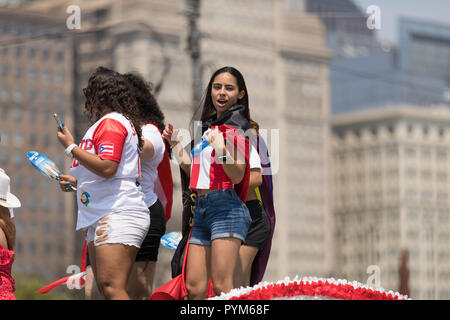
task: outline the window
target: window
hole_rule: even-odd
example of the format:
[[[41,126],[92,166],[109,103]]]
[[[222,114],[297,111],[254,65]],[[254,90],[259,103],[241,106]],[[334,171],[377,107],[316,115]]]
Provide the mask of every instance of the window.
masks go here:
[[[31,133],[30,135],[29,144],[33,146],[36,145],[37,140],[36,135],[35,133]]]
[[[7,145],[8,139],[8,131],[5,129],[4,128],[0,135],[1,140],[0,143],[2,145]]]
[[[1,72],[1,76],[4,77],[6,77],[8,75],[9,67],[7,64],[2,64]]]
[[[37,250],[37,247],[35,243],[33,242],[32,241],[29,245],[29,250],[31,255],[35,255]],[[34,272],[36,268],[35,267],[34,265],[30,265],[30,271]]]
[[[28,99],[30,102],[34,102],[37,96],[37,94],[36,90],[32,89],[31,89],[28,94]]]
[[[14,143],[16,147],[21,147],[23,143],[23,136],[21,132],[19,131],[20,132],[16,132],[14,136]]]
[[[35,57],[36,55],[36,49],[34,47],[30,47],[28,51],[28,58],[31,59]]]
[[[14,176],[13,182],[15,186],[15,188],[20,189],[22,187],[23,183],[23,176],[19,174],[19,175]]]
[[[50,210],[50,201],[47,199],[43,199],[42,202],[42,207],[45,212],[51,211]]]
[[[47,242],[46,242],[44,246],[44,252],[46,256],[49,256],[51,254],[52,248],[51,244]]]
[[[45,61],[46,60],[49,58],[49,51],[48,49],[44,49],[42,52],[41,58]]]
[[[5,120],[3,121],[7,120],[9,114],[9,110],[8,106],[4,105],[3,106],[1,116],[2,120]]]
[[[42,103],[46,103],[48,102],[50,98],[50,94],[48,90],[44,90],[46,91],[42,91],[41,96],[41,101]]]
[[[29,205],[30,209],[35,210],[37,207],[37,202],[35,198],[31,197],[29,201]]]
[[[17,46],[14,51],[15,53],[15,55],[17,58],[21,56],[22,54],[22,48],[21,46]]]
[[[21,102],[22,100],[22,89],[20,87],[16,87],[14,90],[14,94],[13,98],[15,102]]]
[[[43,138],[43,143],[45,147],[48,147],[50,144],[50,139],[49,135],[44,135]]]
[[[59,200],[57,204],[57,209],[59,213],[64,214],[65,209],[65,205],[63,200]]]
[[[9,98],[9,95],[8,88],[9,87],[3,86],[1,90],[0,98],[2,102],[6,102]]]
[[[14,75],[16,79],[21,77],[22,73],[22,66],[16,66],[14,70]]]
[[[16,109],[15,107],[14,117],[15,121],[21,121],[22,119],[23,112],[22,108],[18,107]]]
[[[30,81],[35,79],[36,75],[36,69],[34,68],[30,68],[28,71],[28,80],[30,80]]]
[[[9,155],[6,151],[2,151],[0,158],[1,163],[2,165],[6,165],[8,163],[9,159]]]
[[[57,51],[55,56],[56,60],[56,61],[60,62],[64,60],[64,52],[62,51]]]
[[[29,187],[30,189],[34,189],[37,185],[37,180],[35,176],[33,175],[31,175],[29,179]]]
[[[61,92],[57,92],[55,96],[55,103],[58,105],[62,104],[64,99],[64,94]]]
[[[48,69],[44,69],[41,74],[41,80],[46,83],[47,81],[48,83],[49,77],[49,71]]]
[[[56,84],[62,83],[64,80],[64,72],[60,70],[59,70],[57,71],[56,71],[55,75],[54,80]]]
[[[20,166],[23,162],[23,157],[22,153],[17,152],[16,154],[15,152],[14,159],[14,163],[16,166]]]
[[[30,122],[34,122],[36,120],[37,116],[37,110],[35,109],[31,109],[29,114],[30,116]]]

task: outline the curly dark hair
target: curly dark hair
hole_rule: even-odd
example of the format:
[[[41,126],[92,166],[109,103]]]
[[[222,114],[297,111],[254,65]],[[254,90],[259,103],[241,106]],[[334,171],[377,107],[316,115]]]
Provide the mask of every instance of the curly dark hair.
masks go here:
[[[127,73],[123,75],[127,80],[130,85],[133,89],[133,93],[138,103],[140,110],[140,120],[146,123],[151,123],[158,127],[161,132],[164,130],[165,126],[164,121],[165,117],[159,106],[157,101],[152,92],[153,88],[152,84],[144,79],[140,74],[136,73]]]
[[[104,67],[100,66],[91,75],[88,81],[88,86],[82,90],[86,98],[85,109],[90,121],[94,123],[104,116],[105,111],[109,110],[117,112],[125,116],[133,125],[138,136],[139,146],[141,150],[143,145],[142,136],[142,132],[140,124],[140,109],[132,88],[125,77],[119,73]]]

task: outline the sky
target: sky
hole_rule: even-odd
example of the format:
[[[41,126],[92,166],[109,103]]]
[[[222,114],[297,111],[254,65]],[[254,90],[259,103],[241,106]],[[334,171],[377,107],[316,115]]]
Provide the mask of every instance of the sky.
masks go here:
[[[399,17],[404,17],[417,18],[434,22],[446,23],[450,28],[450,0],[353,0],[353,2],[361,8],[365,13],[368,6],[375,5],[380,8],[381,24],[381,29],[376,31],[378,39],[388,41],[392,43],[397,43],[398,36],[397,31],[397,21]]]

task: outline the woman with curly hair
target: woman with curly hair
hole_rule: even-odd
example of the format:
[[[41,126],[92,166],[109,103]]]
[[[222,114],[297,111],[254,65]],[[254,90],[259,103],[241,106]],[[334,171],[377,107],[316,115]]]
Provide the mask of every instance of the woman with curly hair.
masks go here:
[[[78,146],[74,143],[74,139],[69,130],[65,127],[58,131],[57,136],[67,155],[74,158],[68,175],[60,175],[60,187],[64,192],[73,191],[72,185],[76,187],[78,208],[77,230],[86,229],[89,255],[93,273],[100,291],[106,299],[130,299],[126,289],[129,275],[139,248],[149,228],[150,218],[140,183],[140,164],[139,151],[143,143],[141,139],[142,132],[138,122],[139,106],[127,81],[121,74],[100,66],[89,78],[87,88],[83,89],[86,99],[85,108],[92,124]]]
[[[152,93],[152,85],[144,80],[141,75],[134,73],[127,73],[123,75],[128,81],[132,88],[140,109],[141,115],[140,123],[142,128],[142,134],[144,142],[142,151],[140,156],[142,164],[142,188],[145,195],[145,202],[150,211],[151,223],[147,234],[137,254],[135,263],[130,278],[128,285],[128,291],[131,297],[138,299],[148,299],[151,295],[161,237],[164,235],[166,228],[166,221],[170,215],[170,207],[166,204],[172,200],[166,197],[158,198],[157,187],[165,185],[169,181],[168,190],[170,194],[173,189],[168,152],[165,143],[161,135],[164,129],[164,115],[159,106],[156,99]],[[161,187],[160,190],[165,188]]]

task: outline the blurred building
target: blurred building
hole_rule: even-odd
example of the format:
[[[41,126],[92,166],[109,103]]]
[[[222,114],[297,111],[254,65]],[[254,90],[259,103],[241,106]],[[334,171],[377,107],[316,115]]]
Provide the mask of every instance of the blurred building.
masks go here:
[[[266,130],[274,167],[277,171],[274,177],[277,223],[273,246],[266,279],[277,280],[286,276],[305,275],[325,276],[331,273],[332,224],[328,203],[327,183],[328,143],[329,128],[328,123],[329,93],[328,82],[328,62],[331,56],[326,44],[325,32],[318,19],[305,13],[294,2],[262,1],[253,0],[244,2],[235,0],[226,2],[201,1],[199,28],[202,33],[201,46],[202,50],[203,88],[214,70],[225,65],[233,65],[244,73],[249,92],[252,117]],[[89,74],[100,64],[120,71],[137,71],[160,87],[158,99],[168,121],[179,127],[188,129],[192,114],[191,95],[191,64],[186,50],[187,27],[184,1],[153,0],[111,1],[62,1],[46,0],[30,4],[31,9],[66,17],[66,7],[73,4],[81,7],[81,30],[75,30],[75,80],[76,104],[80,110],[84,102],[80,89],[86,85]],[[170,278],[169,263],[172,252],[162,248],[156,286]],[[176,183],[174,215],[170,221],[168,230],[179,228],[181,200]],[[173,165],[174,179],[178,183],[178,168]],[[85,130],[80,126],[77,131],[80,135]],[[83,115],[78,114],[78,125]]]
[[[11,190],[21,199],[22,207],[15,210],[15,220],[17,231],[14,270],[15,274],[40,274],[47,280],[55,279],[55,274],[64,274],[68,265],[74,264],[74,203],[72,196],[61,192],[57,183],[42,175],[27,161],[27,152],[31,150],[42,152],[54,161],[61,170],[67,172],[69,163],[65,158],[65,154],[56,137],[56,123],[51,114],[56,112],[68,123],[73,122],[72,83],[73,58],[72,53],[72,38],[64,31],[65,20],[11,8],[1,8],[0,13],[0,130],[1,137],[0,154],[0,166],[6,170],[12,181]]]
[[[425,109],[406,105],[337,115],[332,118],[332,151],[333,173],[332,185],[333,191],[333,209],[336,221],[336,239],[335,246],[336,276],[366,282],[368,265],[377,265],[381,272],[381,287],[390,290],[399,290],[399,268],[402,250],[406,249],[409,253],[409,283],[412,299],[450,299],[450,204],[449,200],[450,172],[448,161],[450,154],[450,111],[444,106]]]
[[[399,23],[399,41],[397,45],[380,41],[376,38],[374,30],[369,30],[366,24],[367,18],[364,8],[359,8],[350,0],[331,1],[327,0],[305,0],[303,5],[306,10],[318,16],[326,26],[328,43],[333,52],[333,58],[330,64],[331,105],[332,113],[337,114],[343,112],[381,107],[387,104],[404,103],[425,107],[434,104],[450,104],[449,77],[449,35],[450,25],[438,24],[428,21],[400,18]]]

